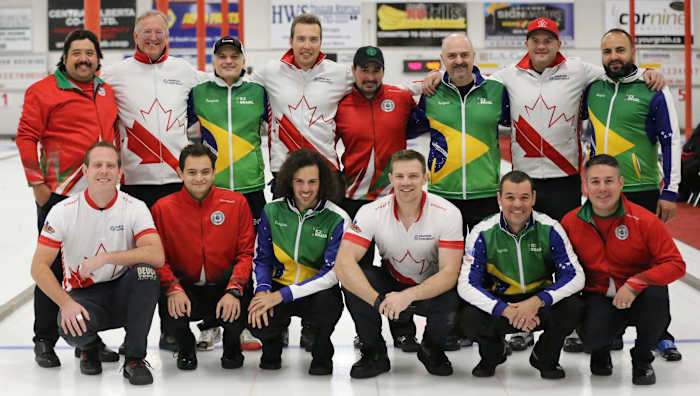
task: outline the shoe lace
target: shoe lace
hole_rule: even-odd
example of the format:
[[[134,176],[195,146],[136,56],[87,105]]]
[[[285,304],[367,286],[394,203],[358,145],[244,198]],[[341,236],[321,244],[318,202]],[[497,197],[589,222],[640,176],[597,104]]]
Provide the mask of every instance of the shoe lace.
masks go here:
[[[125,369],[127,365],[132,368],[141,367],[146,367],[150,369],[152,369],[152,367],[150,363],[145,359],[131,359],[133,360],[129,360],[125,361],[123,366],[121,367],[120,372],[121,372]]]

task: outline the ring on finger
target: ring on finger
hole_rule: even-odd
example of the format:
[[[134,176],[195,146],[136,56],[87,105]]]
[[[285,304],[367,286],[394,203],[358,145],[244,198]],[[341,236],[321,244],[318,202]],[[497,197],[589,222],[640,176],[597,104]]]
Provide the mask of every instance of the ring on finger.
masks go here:
[[[77,314],[75,317],[76,320],[81,321],[85,319],[83,317],[82,314]]]

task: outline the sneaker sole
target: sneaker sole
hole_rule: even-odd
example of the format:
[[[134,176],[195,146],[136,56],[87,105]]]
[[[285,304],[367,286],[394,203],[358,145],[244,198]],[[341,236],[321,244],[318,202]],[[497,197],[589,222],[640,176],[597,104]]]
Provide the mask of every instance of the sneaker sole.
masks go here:
[[[123,373],[124,378],[128,379],[131,385],[148,385],[153,383],[153,379],[152,377],[148,378],[145,378],[141,380],[133,379],[125,370]]]
[[[372,375],[359,375],[353,374],[352,368],[350,372],[350,377],[353,378],[358,379],[362,379],[373,378],[383,373],[389,372],[391,368],[389,363],[386,367],[382,367],[380,371],[375,374],[370,373],[368,373]]]
[[[450,365],[449,370],[447,369],[443,370],[445,371],[440,370],[436,370],[429,367],[429,364],[425,361],[427,360],[422,354],[418,353],[418,357],[419,361],[423,364],[426,369],[431,375],[440,376],[449,376],[453,374],[453,369]]]

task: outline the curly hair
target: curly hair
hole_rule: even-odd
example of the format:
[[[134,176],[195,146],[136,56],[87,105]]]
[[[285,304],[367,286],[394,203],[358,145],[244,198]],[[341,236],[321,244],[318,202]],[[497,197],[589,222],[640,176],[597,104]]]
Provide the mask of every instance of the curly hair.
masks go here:
[[[93,43],[98,59],[98,64],[96,70],[100,70],[101,66],[100,60],[104,58],[101,50],[99,41],[95,33],[89,30],[77,29],[67,35],[63,45],[62,55],[56,65],[61,72],[66,72],[66,66],[64,62],[64,57],[67,57],[69,51],[73,41],[87,39]]]
[[[294,174],[301,168],[309,166],[316,166],[319,171],[319,185],[318,200],[332,200],[335,196],[338,188],[336,179],[330,167],[325,159],[317,152],[307,149],[299,149],[291,153],[284,162],[281,167],[275,178],[275,191],[276,195],[290,199],[294,199],[293,182]]]

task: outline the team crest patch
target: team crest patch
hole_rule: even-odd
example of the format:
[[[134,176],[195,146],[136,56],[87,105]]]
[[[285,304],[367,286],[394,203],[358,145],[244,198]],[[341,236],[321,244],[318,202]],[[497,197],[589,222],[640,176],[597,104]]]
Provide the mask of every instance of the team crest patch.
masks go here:
[[[353,222],[350,227],[353,231],[360,233],[362,233],[362,231],[358,224],[357,225],[357,221],[353,221]]]
[[[615,233],[616,237],[620,240],[625,240],[628,238],[629,234],[629,230],[625,225],[621,225],[617,227],[616,226]]]
[[[55,232],[54,228],[46,221],[44,224],[44,226],[42,228],[43,230],[51,234],[54,234]]]
[[[105,91],[104,87],[100,87],[97,92],[99,96],[104,96],[106,95],[106,91]]]
[[[390,112],[394,110],[395,108],[395,103],[390,99],[385,99],[381,104],[381,109],[385,112]]]
[[[223,212],[218,210],[217,210],[210,215],[210,220],[213,224],[217,226],[222,224],[225,220],[225,216]]]

